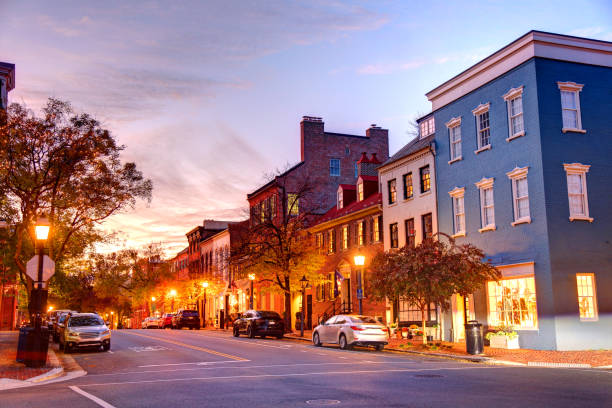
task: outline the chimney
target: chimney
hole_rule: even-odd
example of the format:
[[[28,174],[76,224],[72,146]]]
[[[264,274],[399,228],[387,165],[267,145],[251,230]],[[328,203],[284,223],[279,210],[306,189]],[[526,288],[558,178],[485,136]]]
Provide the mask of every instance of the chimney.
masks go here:
[[[301,137],[301,161],[304,161],[310,158],[310,154],[312,149],[313,139],[320,137],[322,138],[324,134],[324,123],[321,117],[303,116],[300,123]]]
[[[376,168],[380,162],[377,160],[373,162],[371,159],[368,159],[366,152],[363,152],[361,158],[357,163],[358,169],[358,176],[364,175],[365,176],[373,176],[377,177],[378,175]],[[376,155],[375,152],[372,156],[373,159],[376,159]]]
[[[366,137],[372,138],[375,137],[383,137],[387,138],[388,136],[388,131],[387,129],[383,129],[375,124],[371,124],[369,128],[366,131]]]
[[[372,156],[370,160],[370,163],[379,164],[383,163],[382,162],[378,160],[377,155],[376,157],[376,153],[372,153]]]

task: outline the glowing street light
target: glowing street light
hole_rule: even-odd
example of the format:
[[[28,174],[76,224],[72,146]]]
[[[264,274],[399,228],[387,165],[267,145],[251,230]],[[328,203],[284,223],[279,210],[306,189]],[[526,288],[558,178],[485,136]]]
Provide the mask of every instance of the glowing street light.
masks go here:
[[[362,302],[363,294],[362,281],[363,267],[365,263],[365,256],[359,254],[354,256],[354,262],[356,266],[360,267],[358,271],[358,284],[357,295],[359,303],[359,314],[362,315],[363,313],[363,307]]]
[[[250,281],[250,309],[253,309],[254,307],[254,298],[253,294],[254,288],[254,281],[256,277],[257,276],[253,273],[247,274]]]
[[[48,312],[50,312],[55,308],[53,306],[49,306],[48,308]]]
[[[202,327],[206,327],[206,314],[207,294],[207,289],[209,285],[209,281],[205,281],[201,283],[201,285],[204,289],[204,293],[202,307],[202,318],[203,322],[202,323]]]
[[[155,302],[156,301],[156,297],[154,296],[152,296],[151,299],[152,302]]]

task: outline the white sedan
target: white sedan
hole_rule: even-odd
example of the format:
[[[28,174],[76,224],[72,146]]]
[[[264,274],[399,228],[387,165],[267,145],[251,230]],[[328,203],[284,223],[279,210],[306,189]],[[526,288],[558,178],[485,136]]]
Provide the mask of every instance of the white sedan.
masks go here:
[[[338,344],[341,349],[350,349],[353,345],[368,346],[373,346],[380,352],[388,342],[388,329],[372,317],[359,315],[336,315],[317,327],[313,330],[312,341],[315,346],[320,346],[324,343],[329,343]]]
[[[153,327],[155,328],[159,328],[160,326],[159,320],[161,320],[157,317],[147,317],[142,321],[141,326],[142,329],[149,329]]]

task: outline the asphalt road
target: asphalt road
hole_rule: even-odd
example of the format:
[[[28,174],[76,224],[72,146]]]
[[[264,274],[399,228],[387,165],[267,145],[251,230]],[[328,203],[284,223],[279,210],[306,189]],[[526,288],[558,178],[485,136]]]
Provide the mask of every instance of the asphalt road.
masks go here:
[[[363,349],[344,351],[332,346],[320,348],[293,340],[233,338],[230,333],[214,331],[121,330],[112,332],[112,352],[82,351],[71,355],[88,375],[66,381],[0,392],[0,407],[59,407],[64,408],[109,407],[315,407],[319,406],[364,407],[612,407],[612,371],[495,366]]]

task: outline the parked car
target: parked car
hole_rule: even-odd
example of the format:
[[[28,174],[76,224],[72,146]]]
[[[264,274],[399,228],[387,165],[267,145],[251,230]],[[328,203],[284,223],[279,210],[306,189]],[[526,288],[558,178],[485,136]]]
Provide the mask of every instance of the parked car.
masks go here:
[[[160,324],[160,319],[157,317],[148,317],[143,320],[141,324],[141,328],[144,329],[159,328]]]
[[[175,315],[171,313],[166,313],[160,318],[159,325],[161,329],[164,329],[168,327],[172,328],[172,317]]]
[[[313,331],[312,338],[313,344],[318,347],[325,343],[329,343],[338,344],[341,349],[350,349],[353,345],[368,346],[373,346],[380,351],[388,344],[388,329],[373,317],[358,315],[337,315],[332,317],[320,325],[316,326]]]
[[[47,316],[48,327],[49,333],[54,333],[54,327],[60,314],[64,312],[70,312],[70,310],[68,309],[60,309],[58,310],[54,310],[50,312]]]
[[[55,343],[59,342],[60,337],[64,330],[66,320],[71,313],[78,313],[74,311],[63,311],[58,314],[53,326],[52,336]]]
[[[238,338],[240,334],[245,334],[250,338],[257,336],[264,338],[267,336],[277,337],[279,339],[283,338],[284,334],[284,321],[277,312],[271,311],[264,311],[248,310],[233,322],[233,335]]]
[[[199,315],[197,310],[179,310],[172,318],[172,329],[181,329],[184,327],[189,327],[189,329],[193,329],[200,330],[200,320]]]
[[[96,347],[102,347],[104,351],[110,350],[111,342],[111,334],[109,329],[105,324],[102,318],[97,313],[78,313],[74,314],[69,314],[65,322],[65,326],[59,340],[60,349],[68,354],[73,348]]]

